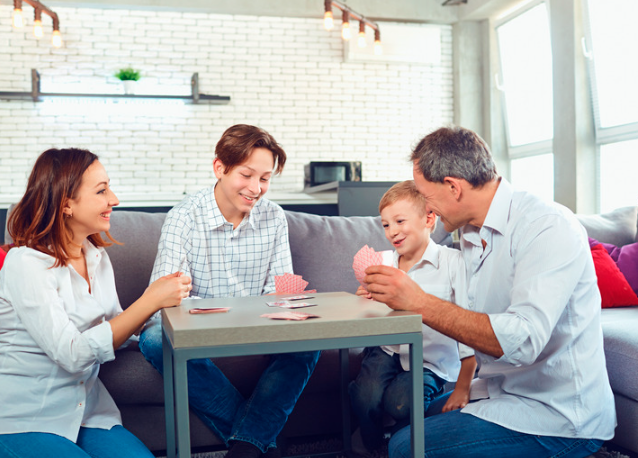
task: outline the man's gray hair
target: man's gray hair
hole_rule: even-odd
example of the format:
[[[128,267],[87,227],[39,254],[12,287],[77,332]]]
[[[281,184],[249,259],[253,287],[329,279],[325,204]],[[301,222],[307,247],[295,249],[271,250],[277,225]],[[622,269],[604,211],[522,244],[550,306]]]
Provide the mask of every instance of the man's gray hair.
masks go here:
[[[411,156],[411,160],[421,171],[425,179],[431,182],[443,183],[445,177],[453,177],[466,180],[474,187],[480,187],[498,177],[496,169],[489,147],[481,137],[471,130],[456,126],[441,128],[425,136],[414,149]]]

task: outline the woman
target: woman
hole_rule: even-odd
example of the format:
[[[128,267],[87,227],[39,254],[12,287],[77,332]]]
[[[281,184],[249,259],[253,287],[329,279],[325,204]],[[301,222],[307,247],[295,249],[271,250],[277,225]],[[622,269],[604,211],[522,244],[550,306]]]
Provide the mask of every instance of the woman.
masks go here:
[[[38,158],[28,181],[26,193],[9,217],[8,228],[16,246],[8,252],[0,277],[0,405],[0,456],[29,457],[153,457],[149,450],[134,436],[122,427],[118,409],[98,377],[99,364],[114,359],[114,352],[159,309],[180,304],[190,291],[190,278],[177,273],[160,278],[149,286],[140,299],[122,311],[116,294],[113,270],[103,246],[109,245],[98,233],[103,232],[114,242],[109,233],[111,211],[120,202],[109,187],[109,179],[97,156],[84,149],[49,149]]]

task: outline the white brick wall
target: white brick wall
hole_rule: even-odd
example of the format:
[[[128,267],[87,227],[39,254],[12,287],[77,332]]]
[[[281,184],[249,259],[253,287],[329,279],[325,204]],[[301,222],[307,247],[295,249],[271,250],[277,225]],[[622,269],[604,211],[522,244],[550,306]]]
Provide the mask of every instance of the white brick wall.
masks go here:
[[[138,84],[138,93],[189,94],[191,73],[199,72],[201,93],[232,96],[229,105],[190,105],[161,102],[114,103],[102,100],[72,99],[65,101],[44,102],[0,101],[0,201],[9,201],[22,194],[30,168],[37,154],[50,147],[86,147],[100,156],[120,197],[144,195],[145,200],[160,200],[211,185],[213,177],[211,164],[215,145],[225,128],[237,123],[257,124],[269,131],[282,144],[289,157],[284,173],[273,181],[271,191],[296,192],[303,188],[303,165],[311,160],[362,160],[364,180],[397,180],[411,177],[411,167],[406,161],[412,146],[429,130],[452,121],[452,92],[451,27],[441,26],[442,58],[440,66],[422,65],[344,62],[339,31],[325,32],[321,19],[303,19],[143,11],[55,8],[61,20],[64,47],[56,51],[50,44],[50,20],[44,16],[46,35],[40,42],[31,36],[31,20],[22,32],[11,29],[11,6],[0,6],[0,91],[30,91],[30,68],[39,69],[44,92],[122,92],[119,81],[112,76],[117,69],[130,65],[142,71],[144,77]],[[25,6],[26,16],[30,18],[30,6]]]

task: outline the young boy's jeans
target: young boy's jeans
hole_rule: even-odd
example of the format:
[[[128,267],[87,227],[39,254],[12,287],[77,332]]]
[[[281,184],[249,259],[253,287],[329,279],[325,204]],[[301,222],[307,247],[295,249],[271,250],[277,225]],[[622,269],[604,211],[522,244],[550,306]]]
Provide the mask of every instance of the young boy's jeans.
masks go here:
[[[398,353],[391,356],[386,353],[379,347],[370,347],[365,349],[361,369],[355,381],[351,382],[349,386],[349,395],[354,413],[358,420],[364,446],[371,451],[381,446],[383,439],[383,416],[385,412],[399,423],[403,423],[409,418],[412,383],[410,372],[404,371],[401,365]],[[446,382],[428,369],[423,368],[424,401],[424,412],[435,398],[443,393],[443,388]]]
[[[300,352],[295,353],[272,355],[270,364],[263,372],[250,398],[246,399],[242,396],[213,362],[208,359],[191,360],[187,364],[189,402],[192,408],[209,428],[228,445],[228,441],[237,440],[248,442],[256,446],[263,452],[276,446],[276,438],[285,424],[308,380],[320,356],[320,352]],[[144,330],[140,338],[139,346],[146,359],[162,374],[163,368],[161,322],[157,320]]]

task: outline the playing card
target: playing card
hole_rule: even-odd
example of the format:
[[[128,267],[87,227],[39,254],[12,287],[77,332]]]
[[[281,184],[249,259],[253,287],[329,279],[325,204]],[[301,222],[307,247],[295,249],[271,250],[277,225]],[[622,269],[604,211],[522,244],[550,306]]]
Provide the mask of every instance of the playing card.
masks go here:
[[[275,276],[275,286],[277,294],[297,294],[305,292],[315,292],[314,290],[310,291],[305,291],[305,289],[308,284],[300,275],[286,273],[280,276]]]
[[[282,308],[293,309],[315,306],[318,304],[313,304],[305,302],[298,302],[296,303],[288,303],[284,305],[283,305],[278,306]]]
[[[189,310],[190,315],[191,314],[196,314],[217,313],[222,313],[230,311],[230,307],[211,307],[209,308],[194,308]]]
[[[298,296],[293,296],[282,298],[282,300],[289,301],[294,301],[306,299],[310,299],[314,298],[312,296],[302,295],[296,295]]]
[[[281,307],[285,306],[290,305],[292,304],[288,301],[286,300],[276,300],[278,301],[274,301],[266,302],[266,304],[270,307]]]
[[[309,318],[319,318],[319,316],[311,314],[299,312],[279,312],[277,313],[272,313],[262,314],[261,317],[280,320],[289,320],[296,321],[305,320]]]
[[[353,268],[356,278],[363,287],[366,288],[365,282],[363,281],[366,275],[365,271],[369,266],[376,265],[387,265],[392,266],[393,262],[393,252],[389,250],[378,252],[366,245],[355,254],[353,262]]]

